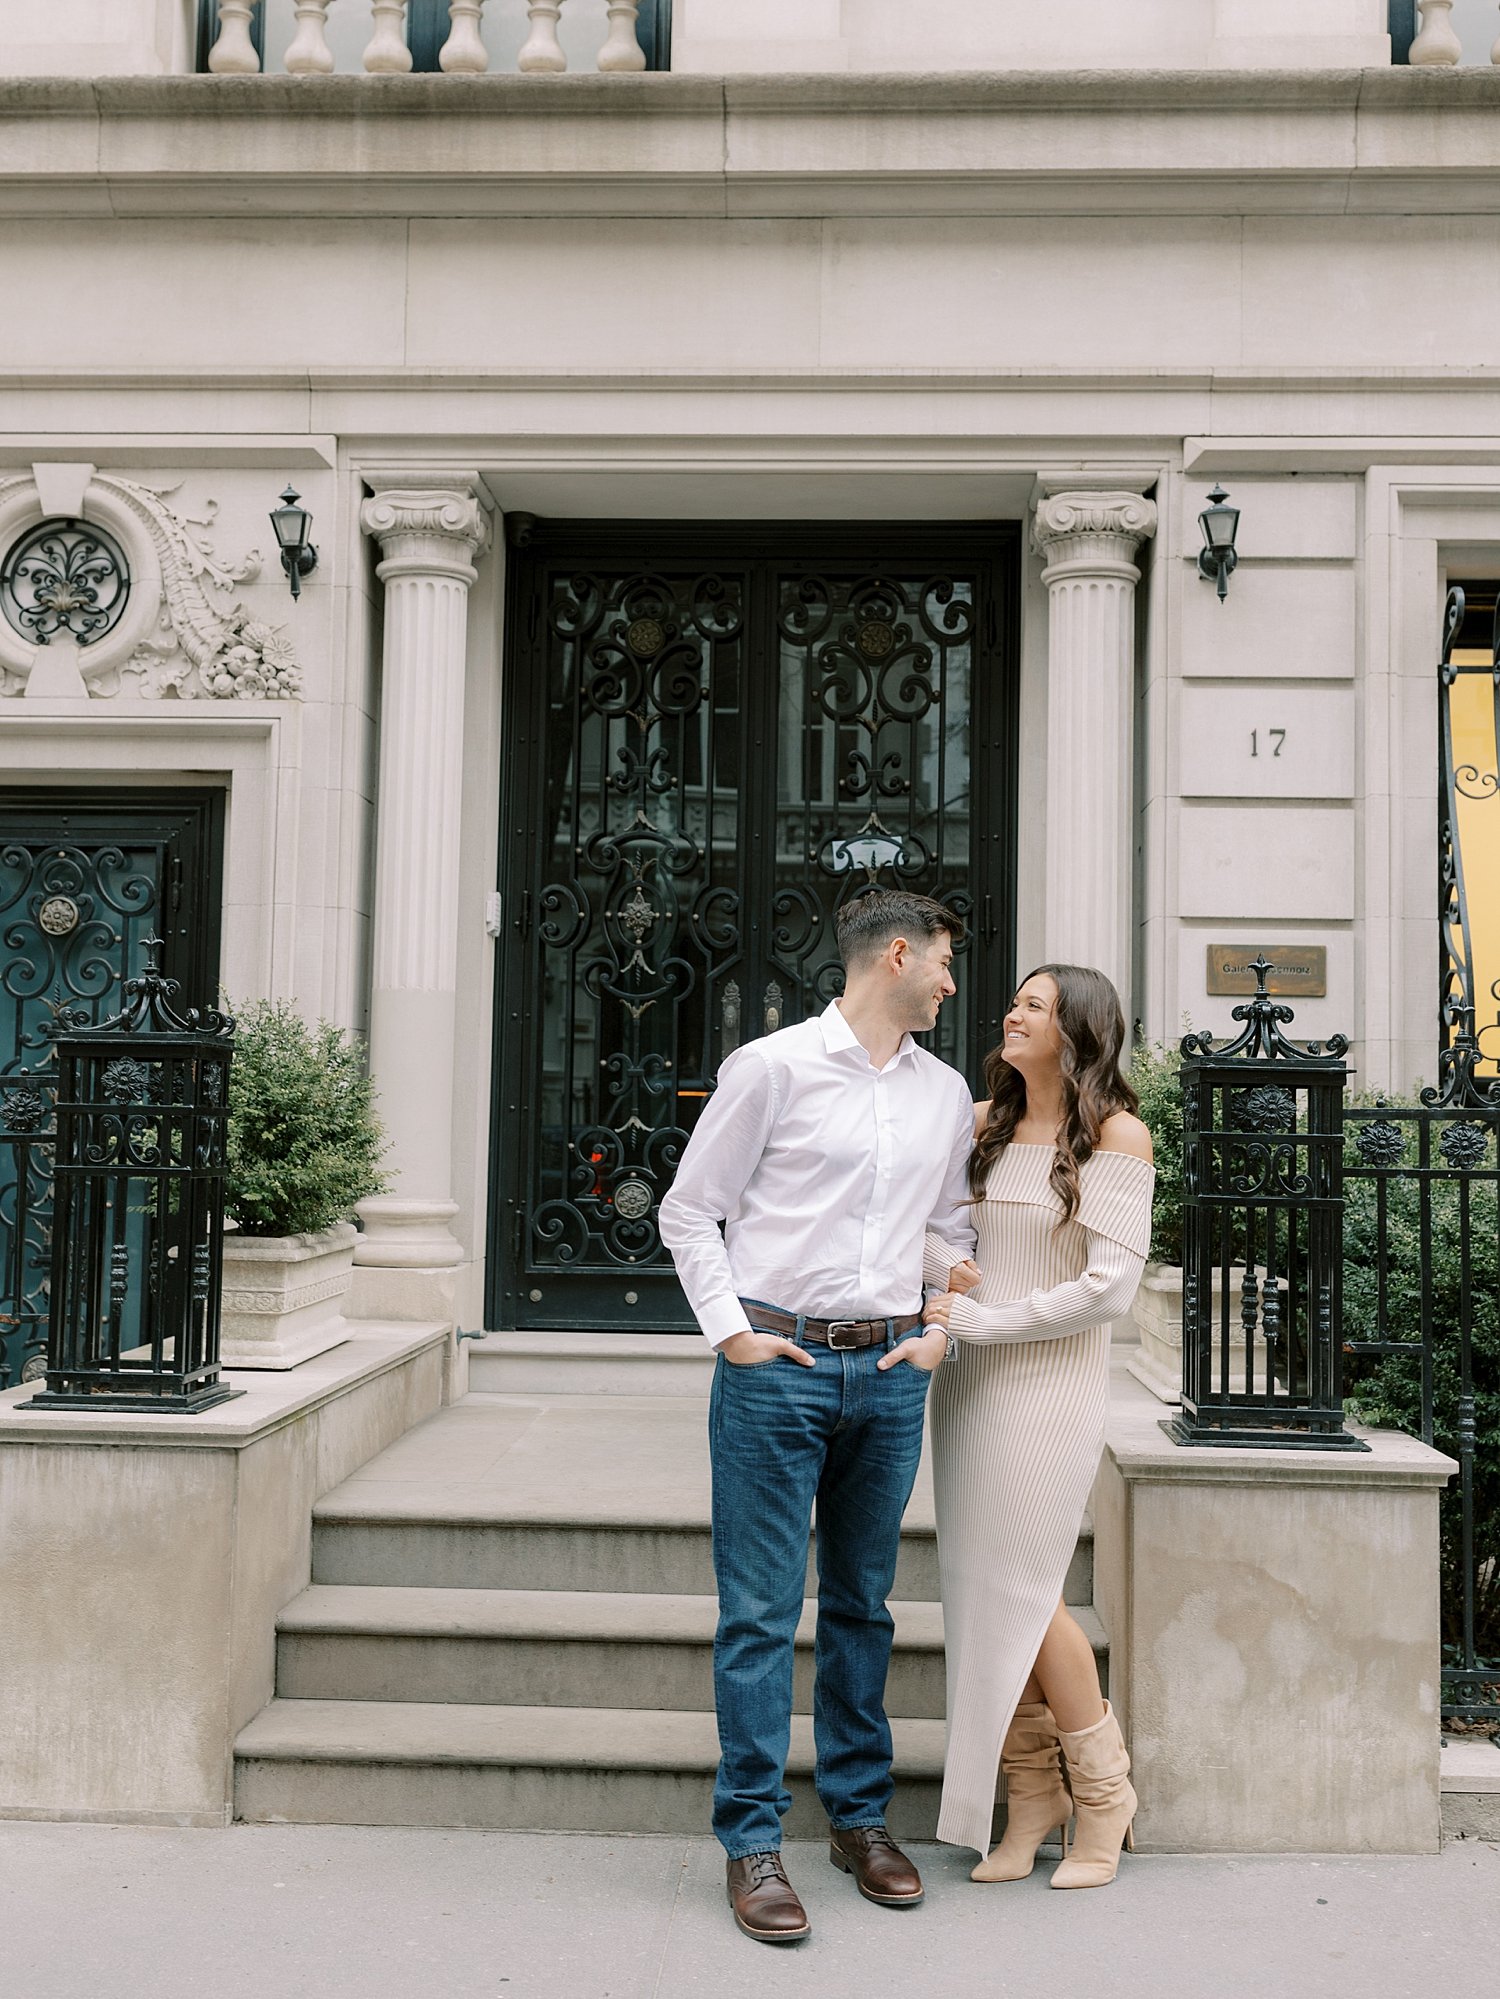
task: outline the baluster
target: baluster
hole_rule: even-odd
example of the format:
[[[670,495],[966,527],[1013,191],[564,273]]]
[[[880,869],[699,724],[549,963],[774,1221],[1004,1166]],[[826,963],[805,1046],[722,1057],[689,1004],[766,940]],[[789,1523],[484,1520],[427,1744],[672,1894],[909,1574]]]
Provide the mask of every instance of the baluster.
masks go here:
[[[251,34],[252,0],[221,0],[218,10],[219,34],[208,56],[208,69],[215,74],[254,74],[260,72],[260,59],[256,52]]]
[[[372,0],[373,33],[362,58],[365,72],[377,74],[399,74],[409,72],[412,67],[412,56],[404,37],[404,21],[407,0]]]
[[[647,60],[637,41],[636,27],[638,12],[638,0],[609,0],[607,12],[609,26],[607,38],[600,50],[596,66],[602,72],[622,72],[643,71]]]
[[[1416,0],[1424,24],[1410,46],[1409,63],[1413,66],[1449,66],[1459,64],[1462,54],[1462,45],[1451,23],[1453,0]]]
[[[334,67],[334,58],[326,37],[326,13],[333,0],[298,0],[293,10],[297,26],[295,35],[285,54],[284,65],[288,74],[305,75],[331,73]]]
[[[558,40],[558,29],[562,0],[528,0],[527,12],[531,31],[518,56],[518,68],[525,73],[561,72],[567,69],[566,57]]]
[[[490,58],[481,38],[481,17],[484,0],[450,0],[449,11],[451,31],[439,54],[439,67],[446,73],[485,73]]]

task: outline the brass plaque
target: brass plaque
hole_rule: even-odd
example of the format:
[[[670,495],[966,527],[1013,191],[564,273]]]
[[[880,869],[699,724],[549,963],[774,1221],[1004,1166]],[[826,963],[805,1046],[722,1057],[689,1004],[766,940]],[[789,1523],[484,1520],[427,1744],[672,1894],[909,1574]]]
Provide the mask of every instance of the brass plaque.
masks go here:
[[[1324,946],[1270,946],[1211,944],[1207,947],[1207,993],[1211,996],[1247,996],[1256,992],[1256,979],[1249,964],[1262,955],[1272,968],[1267,977],[1266,990],[1276,997],[1326,997],[1327,988],[1327,952]]]

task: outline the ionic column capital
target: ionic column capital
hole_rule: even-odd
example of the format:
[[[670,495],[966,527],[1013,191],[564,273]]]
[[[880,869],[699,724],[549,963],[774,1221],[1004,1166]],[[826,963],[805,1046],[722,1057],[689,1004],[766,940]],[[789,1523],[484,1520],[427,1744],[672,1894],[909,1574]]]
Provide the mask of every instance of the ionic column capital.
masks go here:
[[[1157,505],[1138,492],[1124,490],[1065,490],[1048,494],[1037,502],[1033,525],[1033,541],[1046,566],[1041,579],[1048,583],[1091,574],[1134,584],[1140,577],[1133,557],[1142,542],[1156,533]]]
[[[379,541],[383,556],[376,573],[385,581],[404,576],[435,576],[451,578],[468,586],[475,580],[474,559],[488,545],[489,523],[471,475],[427,474],[397,483],[382,480],[360,509],[360,528]]]

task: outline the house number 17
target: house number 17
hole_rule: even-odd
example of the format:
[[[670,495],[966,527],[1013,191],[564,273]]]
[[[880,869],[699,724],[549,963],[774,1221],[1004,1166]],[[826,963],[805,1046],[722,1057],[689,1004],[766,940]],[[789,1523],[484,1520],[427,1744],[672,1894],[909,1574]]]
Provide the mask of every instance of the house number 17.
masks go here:
[[[1273,728],[1263,731],[1275,745],[1269,754],[1274,758],[1279,758],[1287,732],[1285,728]],[[1260,756],[1258,741],[1261,731],[1255,730],[1251,731],[1252,757]]]

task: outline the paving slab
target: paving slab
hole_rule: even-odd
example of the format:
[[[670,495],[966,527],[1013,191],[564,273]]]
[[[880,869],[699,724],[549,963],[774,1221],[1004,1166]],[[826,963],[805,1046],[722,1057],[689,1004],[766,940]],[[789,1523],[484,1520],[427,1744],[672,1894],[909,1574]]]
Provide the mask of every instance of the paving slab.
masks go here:
[[[790,1846],[786,1858],[815,1924],[808,1943],[775,1952],[739,1937],[724,1906],[722,1854],[709,1838],[614,1838],[398,1828],[236,1826],[220,1831],[0,1822],[0,1921],[6,1994],[22,1999],[453,1999],[825,1999],[834,1994],[983,1995],[983,1999],[1051,1999],[1071,1991],[1144,1999],[1430,1999],[1433,1992],[1490,1993],[1500,1944],[1500,1846],[1458,1841],[1437,1855],[1380,1859],[1130,1857],[1110,1890],[1062,1895],[1048,1890],[1045,1867],[1027,1882],[980,1889],[967,1881],[967,1859],[949,1849],[915,1848],[930,1891],[922,1909],[891,1912],[867,1906],[813,1843]]]

